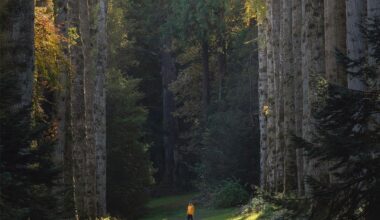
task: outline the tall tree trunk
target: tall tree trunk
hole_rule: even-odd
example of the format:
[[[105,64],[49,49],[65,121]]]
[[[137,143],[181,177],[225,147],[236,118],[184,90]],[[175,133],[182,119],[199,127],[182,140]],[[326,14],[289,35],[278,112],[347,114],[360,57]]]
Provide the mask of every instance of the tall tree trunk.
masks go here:
[[[202,77],[202,118],[203,124],[205,124],[207,120],[207,111],[210,98],[210,82],[209,63],[209,46],[207,38],[205,41],[204,39],[201,46],[202,48],[202,64],[203,68]]]
[[[301,47],[302,25],[302,17],[303,19],[302,10],[302,0],[292,0],[292,50],[293,62],[294,84],[294,97],[295,131],[295,135],[298,137],[302,137],[302,130],[303,96],[302,83],[303,85],[302,72],[302,58]],[[304,156],[303,149],[296,149],[297,159],[297,183],[298,195],[303,195],[304,191]]]
[[[280,56],[282,65],[282,76],[283,78],[282,83],[284,87],[283,94],[279,94],[280,96],[284,95],[284,138],[285,142],[284,159],[284,172],[283,191],[284,193],[296,189],[297,172],[296,167],[296,154],[295,149],[292,145],[292,137],[295,133],[295,103],[294,96],[295,86],[294,88],[295,77],[293,69],[292,38],[292,0],[282,0],[281,17],[281,32],[280,34],[281,50]]]
[[[275,111],[275,150],[276,175],[275,178],[275,191],[278,192],[283,189],[283,181],[284,169],[283,165],[284,147],[284,121],[284,117],[283,110],[284,112],[283,85],[283,79],[280,58],[280,42],[281,20],[281,1],[276,1],[276,0],[272,2],[272,26],[273,54],[274,84]]]
[[[66,62],[69,58],[69,48],[66,40],[61,40],[61,45],[63,56],[63,61],[60,65],[60,71],[58,79],[60,88],[56,95],[58,127],[57,142],[54,159],[56,164],[62,168],[62,173],[58,180],[57,184],[60,195],[58,199],[58,208],[62,218],[64,219],[73,218],[74,216],[73,184],[72,155],[70,125],[70,70]],[[57,0],[54,2],[55,6],[55,23],[61,36],[62,36],[66,39],[68,38],[68,13],[67,15],[68,7],[68,0]]]
[[[217,53],[218,73],[218,102],[220,103],[222,99],[223,93],[223,84],[227,69],[227,60],[226,47],[225,30],[223,29],[219,31],[217,39]],[[221,22],[225,22],[224,19],[225,19],[224,12],[224,8],[225,7],[221,8],[219,14],[220,12],[219,18]]]
[[[368,22],[371,24],[376,24],[373,22],[380,22],[380,1],[376,0],[367,0],[367,14]],[[376,46],[370,43],[368,45],[368,55],[369,65],[374,66],[376,65],[376,60],[374,57],[374,51],[375,53],[374,47]],[[375,80],[375,89],[379,90],[380,88],[380,67],[377,67],[376,72],[377,77]]]
[[[336,55],[338,51],[342,53],[346,53],[346,15],[345,0],[324,0],[325,7],[324,8],[325,38],[325,42],[326,78],[328,82],[334,84],[346,87],[347,83],[347,78],[346,71],[343,65],[338,60]],[[336,182],[336,179],[333,174],[330,173],[330,182]]]
[[[259,66],[259,78],[258,82],[259,106],[259,112],[260,134],[260,185],[262,189],[265,189],[267,182],[268,170],[267,159],[268,155],[267,136],[267,112],[266,108],[268,107],[267,99],[268,93],[268,87],[267,64],[267,46],[266,48],[267,40],[266,36],[267,26],[267,18],[262,23],[258,25],[258,44]]]
[[[273,0],[268,0],[266,4],[267,4],[267,21],[268,23],[266,35],[267,43],[267,70],[268,88],[267,93],[268,95],[267,100],[269,108],[269,112],[267,118],[267,146],[268,158],[267,158],[268,178],[267,182],[269,191],[274,191],[276,171],[275,166],[275,128],[276,130],[275,121],[276,116],[275,112],[276,106],[274,92],[275,86],[274,82],[275,77],[274,72],[274,58],[273,35],[274,35],[273,30],[273,13],[272,6]]]
[[[220,34],[218,41],[218,46],[217,50],[218,50],[217,60],[218,64],[218,102],[221,102],[223,94],[223,86],[224,78],[226,74],[227,68],[227,60],[226,49],[225,40],[223,34]]]
[[[347,43],[347,53],[349,58],[353,60],[358,60],[366,56],[367,47],[366,46],[366,41],[361,29],[364,23],[366,17],[367,7],[365,0],[346,0],[346,9]],[[363,91],[367,90],[367,86],[365,80],[365,76],[361,75],[357,76],[348,75],[348,88],[356,90]],[[348,70],[355,73],[359,71],[359,67],[353,67]]]
[[[302,135],[305,140],[312,141],[313,134],[315,130],[313,123],[312,115],[315,111],[316,93],[318,77],[323,76],[325,71],[324,50],[324,24],[323,9],[323,1],[317,0],[303,0],[304,14],[304,21],[302,29],[302,61],[303,83],[303,118]],[[305,160],[306,174],[316,178],[320,175],[320,168],[316,167],[316,162],[311,160]],[[310,193],[310,188],[308,184],[305,185],[307,193]]]
[[[2,3],[3,8],[0,9],[5,11],[2,13],[2,20],[0,26],[1,33],[0,56],[0,60],[1,80],[8,78],[12,78],[14,85],[12,89],[15,89],[14,95],[10,104],[10,111],[18,111],[25,108],[31,108],[32,100],[34,61],[34,0],[9,0]],[[30,120],[29,116],[25,117]],[[5,12],[7,16],[3,16]],[[29,110],[25,112],[28,114]]]
[[[94,45],[92,33],[89,31],[93,24],[90,13],[90,6],[88,0],[79,1],[80,34],[82,42],[83,64],[84,78],[84,85],[85,105],[84,107],[86,112],[85,123],[87,143],[85,150],[86,159],[85,160],[85,172],[84,174],[86,191],[85,204],[88,217],[94,219],[97,213],[96,209],[97,205],[96,200],[96,154],[95,143],[94,120],[94,80],[95,76],[94,65],[94,52],[93,45]]]
[[[97,31],[97,40],[96,38],[97,47],[96,68],[94,102],[94,122],[95,136],[96,158],[96,180],[97,206],[98,216],[105,216],[106,212],[106,111],[106,97],[105,82],[107,66],[107,30],[106,23],[107,5],[106,0],[98,0]]]
[[[176,169],[177,165],[176,156],[176,152],[175,148],[177,136],[178,128],[177,121],[173,114],[175,110],[175,102],[173,93],[170,91],[169,87],[172,82],[176,80],[176,70],[175,63],[174,59],[171,54],[171,43],[169,39],[164,43],[164,47],[161,51],[161,69],[163,92],[163,130],[164,134],[163,137],[165,164],[164,183],[170,186],[174,186],[176,178]]]
[[[325,49],[326,71],[326,77],[329,82],[337,85],[346,86],[347,82],[347,78],[345,70],[342,64],[340,64],[336,56],[337,51],[345,53],[346,49],[346,15],[345,0],[324,0],[325,8],[324,12],[325,34]]]
[[[76,214],[80,219],[87,217],[87,212],[85,204],[86,190],[85,172],[86,164],[86,158],[85,151],[87,146],[86,127],[85,125],[86,121],[84,85],[83,57],[81,40],[79,39],[69,39],[72,41],[69,46],[70,58],[70,66],[72,75],[72,79],[70,92],[71,102],[71,116],[73,163],[74,198]],[[69,0],[69,8],[68,12],[69,28],[79,33],[79,2],[75,0]]]

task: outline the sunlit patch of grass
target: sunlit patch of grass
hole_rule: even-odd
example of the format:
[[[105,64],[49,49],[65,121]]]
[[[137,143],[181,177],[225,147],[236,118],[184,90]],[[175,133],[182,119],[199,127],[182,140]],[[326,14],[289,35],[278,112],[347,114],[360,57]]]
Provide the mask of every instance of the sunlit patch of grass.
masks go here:
[[[148,205],[148,211],[147,215],[142,219],[146,220],[181,220],[186,218],[186,211],[187,203],[198,195],[193,193],[191,194],[164,197],[153,199]],[[237,214],[239,209],[237,208],[218,209],[211,207],[201,207],[196,205],[195,219],[210,220],[233,220],[234,216]]]
[[[146,220],[172,220],[183,219],[186,213],[186,210],[187,204],[190,200],[196,196],[195,192],[190,194],[171,196],[169,196],[157,198],[154,199],[147,205],[148,211],[147,215],[142,219]]]
[[[259,220],[259,219],[261,215],[261,213],[249,213],[251,214],[246,214],[237,216],[233,218],[227,219],[230,220]]]
[[[200,219],[205,220],[226,220],[234,217],[238,211],[238,208],[234,208],[218,209],[202,207],[198,210],[198,214],[196,216],[200,217]]]

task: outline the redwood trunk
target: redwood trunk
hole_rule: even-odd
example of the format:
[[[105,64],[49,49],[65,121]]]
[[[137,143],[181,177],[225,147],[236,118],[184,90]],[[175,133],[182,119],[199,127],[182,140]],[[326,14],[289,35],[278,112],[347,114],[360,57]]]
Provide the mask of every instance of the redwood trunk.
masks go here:
[[[173,186],[176,181],[176,169],[177,165],[176,152],[176,144],[178,128],[177,121],[173,114],[175,110],[175,105],[174,94],[170,91],[169,87],[172,82],[176,80],[176,72],[175,61],[171,54],[171,43],[167,42],[161,52],[161,69],[163,92],[163,133],[164,154],[165,164],[164,183]]]
[[[347,44],[347,54],[349,58],[356,61],[366,56],[367,47],[365,38],[361,28],[363,25],[366,17],[367,7],[365,0],[346,0],[346,10]],[[348,80],[348,88],[356,90],[363,91],[367,90],[366,77],[363,75],[356,76],[348,75],[347,82]],[[359,67],[354,67],[349,69],[350,72],[356,73],[360,70]]]

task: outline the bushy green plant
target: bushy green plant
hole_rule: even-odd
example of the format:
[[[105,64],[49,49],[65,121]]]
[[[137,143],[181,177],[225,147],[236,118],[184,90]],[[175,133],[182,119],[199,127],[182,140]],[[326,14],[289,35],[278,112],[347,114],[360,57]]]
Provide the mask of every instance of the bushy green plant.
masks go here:
[[[294,219],[304,219],[302,218],[298,218],[299,216],[295,217],[294,213],[286,208],[282,203],[289,203],[289,201],[294,201],[294,198],[291,196],[285,196],[284,194],[280,194],[272,195],[265,192],[258,188],[257,187],[255,191],[255,195],[250,201],[250,202],[241,209],[240,215],[245,216],[249,216],[253,214],[257,216],[261,220],[271,220]]]
[[[0,219],[53,219],[56,212],[56,203],[57,195],[53,193],[54,181],[59,172],[58,168],[54,165],[51,159],[54,143],[50,130],[48,130],[49,125],[43,122],[35,121],[33,126],[30,127],[30,107],[26,107],[18,111],[12,112],[2,108],[0,111],[5,117],[0,120],[0,183]]]
[[[315,142],[308,142],[299,138],[295,143],[299,146],[306,146],[307,156],[312,160],[316,161],[316,166],[322,167],[328,165],[328,171],[317,176],[309,176],[307,180],[312,192],[309,220],[350,219],[378,219],[380,206],[380,146],[380,126],[379,122],[380,102],[380,94],[378,88],[378,69],[380,61],[380,18],[369,23],[362,29],[369,43],[373,46],[373,51],[368,54],[369,58],[364,57],[359,60],[351,60],[346,57],[343,63],[348,67],[347,73],[354,76],[359,76],[365,80],[369,90],[364,92],[350,89],[331,84],[326,89],[321,95],[325,102],[314,115],[316,127]]]
[[[247,202],[249,198],[249,194],[245,189],[238,181],[230,180],[225,180],[216,189],[212,196],[212,202],[215,207],[221,208],[232,207],[234,206],[243,204]]]

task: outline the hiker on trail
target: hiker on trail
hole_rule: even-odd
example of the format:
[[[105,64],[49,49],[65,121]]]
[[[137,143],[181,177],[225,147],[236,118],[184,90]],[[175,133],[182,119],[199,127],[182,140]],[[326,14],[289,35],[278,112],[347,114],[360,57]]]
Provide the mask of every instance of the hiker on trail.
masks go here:
[[[194,212],[195,214],[195,206],[191,203],[193,202],[189,202],[189,203],[187,207],[187,220],[193,220]]]

